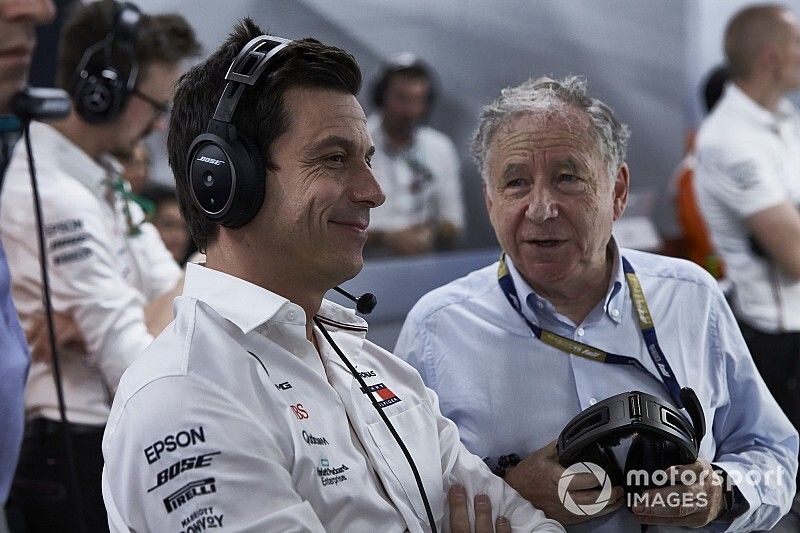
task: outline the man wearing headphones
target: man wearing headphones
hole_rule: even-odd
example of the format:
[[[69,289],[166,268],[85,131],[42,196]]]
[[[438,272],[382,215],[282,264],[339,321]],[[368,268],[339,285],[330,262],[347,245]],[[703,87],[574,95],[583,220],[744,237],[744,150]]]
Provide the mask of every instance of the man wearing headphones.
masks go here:
[[[324,293],[359,273],[371,211],[385,200],[369,166],[374,149],[357,95],[362,80],[359,68],[351,54],[311,39],[293,41],[267,36],[247,18],[218,50],[183,77],[177,90],[167,143],[181,208],[207,263],[188,265],[183,295],[175,301],[176,319],[123,375],[104,437],[103,494],[112,531],[200,530],[217,525],[233,531],[446,531],[469,532],[471,515],[478,532],[510,531],[509,521],[522,530],[563,531],[501,481],[461,445],[454,425],[440,414],[437,401],[414,370],[364,338],[368,325],[351,310],[323,299]]]
[[[16,466],[23,433],[24,414],[23,407],[24,386],[29,366],[29,356],[11,296],[11,281],[4,248],[0,242],[0,377],[0,471],[0,533],[7,531],[4,509]],[[0,0],[0,115],[0,191],[11,151],[18,134],[19,127],[15,117],[10,116],[12,97],[26,85],[32,52],[36,44],[34,27],[52,22],[56,10],[51,0]]]
[[[143,224],[141,208],[128,200],[114,154],[126,155],[140,139],[156,129],[163,129],[182,60],[200,49],[190,26],[178,15],[145,15],[132,5],[106,0],[87,4],[78,3],[63,27],[57,73],[59,84],[70,92],[74,109],[67,118],[50,124],[32,123],[30,128],[41,197],[52,302],[59,317],[75,322],[81,341],[75,348],[61,341],[60,364],[68,431],[72,438],[83,505],[80,510],[69,493],[72,485],[66,451],[61,438],[60,409],[50,360],[33,361],[26,389],[26,432],[10,504],[20,511],[29,530],[77,530],[81,509],[91,532],[107,528],[100,487],[102,434],[121,373],[151,341],[158,328],[147,329],[146,317],[161,312],[178,289],[182,274],[151,224]],[[20,143],[13,154],[1,199],[0,231],[8,252],[15,302],[25,329],[33,334],[42,329],[42,298],[35,216],[30,208],[31,198],[27,150]]]
[[[422,123],[429,111],[434,98],[433,74],[428,65],[411,53],[402,53],[394,56],[384,64],[373,88],[373,101],[377,111],[369,117],[368,127],[376,147],[376,151],[372,161],[374,173],[386,196],[386,202],[372,213],[367,251],[378,253],[382,250],[399,255],[418,254],[451,247],[464,228],[464,210],[461,192],[460,166],[457,152],[451,140],[444,134]]]

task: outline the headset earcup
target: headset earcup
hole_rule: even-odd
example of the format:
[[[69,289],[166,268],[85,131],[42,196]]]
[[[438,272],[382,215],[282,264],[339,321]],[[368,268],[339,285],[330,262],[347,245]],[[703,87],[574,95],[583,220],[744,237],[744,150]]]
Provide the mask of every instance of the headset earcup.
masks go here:
[[[80,117],[88,123],[95,124],[106,122],[116,117],[124,106],[126,95],[116,72],[112,69],[107,68],[101,73],[97,73],[87,70],[80,73],[71,92],[76,111]]]
[[[231,162],[236,174],[236,182],[233,203],[226,217],[219,222],[226,227],[235,228],[243,226],[252,220],[260,210],[264,200],[265,190],[266,172],[264,160],[261,150],[254,141],[246,137],[239,137],[236,149],[237,155],[236,160]]]

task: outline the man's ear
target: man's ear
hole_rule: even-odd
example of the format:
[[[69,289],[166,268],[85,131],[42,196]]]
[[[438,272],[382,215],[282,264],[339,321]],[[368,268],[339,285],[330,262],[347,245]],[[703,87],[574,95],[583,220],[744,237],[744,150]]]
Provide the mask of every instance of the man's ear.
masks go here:
[[[614,187],[614,221],[618,220],[624,212],[627,202],[629,187],[629,169],[626,163],[623,163],[618,170],[615,180]]]
[[[482,187],[483,195],[487,212],[491,214],[492,202],[491,196],[488,190],[488,186],[486,180],[482,178]]]

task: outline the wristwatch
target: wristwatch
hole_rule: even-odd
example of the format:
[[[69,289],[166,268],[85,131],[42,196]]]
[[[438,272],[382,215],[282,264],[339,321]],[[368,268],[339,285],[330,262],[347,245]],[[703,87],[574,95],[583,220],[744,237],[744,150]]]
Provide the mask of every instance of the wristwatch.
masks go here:
[[[738,488],[733,483],[729,482],[729,478],[727,473],[724,469],[712,464],[716,473],[722,478],[723,494],[723,501],[724,499],[723,509],[715,520],[729,523],[733,522],[736,518],[748,509],[749,505],[746,499]]]

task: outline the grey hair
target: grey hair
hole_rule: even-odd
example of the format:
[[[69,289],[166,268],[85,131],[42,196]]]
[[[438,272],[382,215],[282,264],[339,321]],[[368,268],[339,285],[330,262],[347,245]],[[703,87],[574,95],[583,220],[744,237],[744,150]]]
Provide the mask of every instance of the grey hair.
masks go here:
[[[503,89],[499,98],[482,108],[478,126],[472,144],[472,154],[480,170],[484,180],[488,180],[488,171],[486,166],[492,141],[498,130],[517,116],[528,113],[545,114],[561,114],[570,108],[585,111],[590,120],[591,130],[596,139],[600,153],[607,164],[610,177],[614,181],[619,167],[625,162],[627,142],[630,136],[628,126],[618,121],[610,107],[601,101],[588,95],[586,78],[570,75],[562,80],[555,80],[548,77],[542,77],[535,80],[531,79],[517,86]]]

